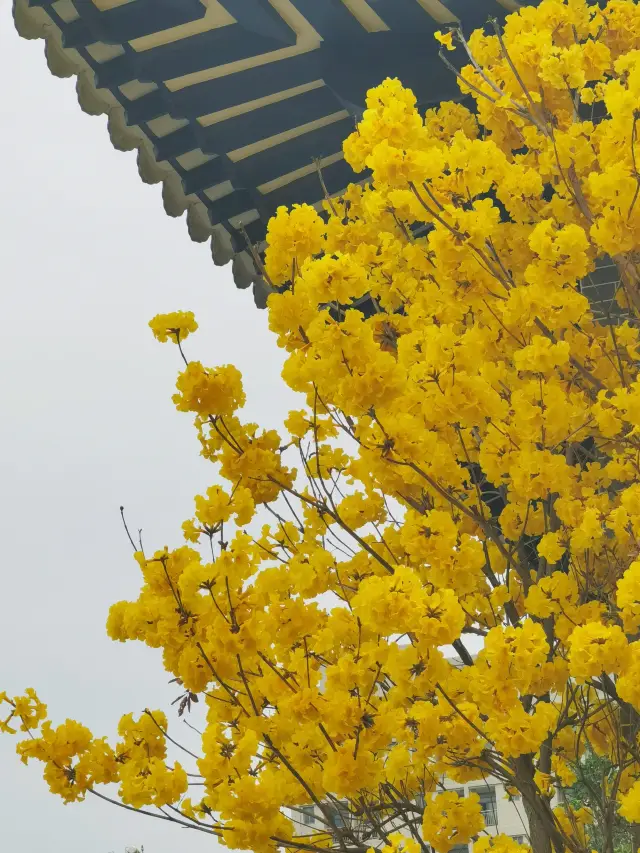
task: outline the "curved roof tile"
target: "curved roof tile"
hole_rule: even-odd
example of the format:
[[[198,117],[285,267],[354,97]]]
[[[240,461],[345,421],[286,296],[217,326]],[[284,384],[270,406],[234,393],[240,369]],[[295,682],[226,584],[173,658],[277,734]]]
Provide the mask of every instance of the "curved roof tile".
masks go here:
[[[519,6],[515,0],[13,0],[14,21],[23,38],[44,38],[48,66],[55,76],[76,76],[79,104],[87,114],[107,114],[110,139],[119,150],[137,150],[139,174],[146,183],[161,183],[165,210],[171,217],[185,214],[189,233],[194,242],[210,241],[215,264],[233,263],[233,275],[238,288],[252,287],[257,305],[265,304],[267,290],[247,248],[247,239],[261,249],[268,219],[279,205],[302,201],[318,204],[322,194],[315,161],[321,161],[323,177],[330,192],[340,191],[355,177],[342,157],[341,146],[362,110],[366,91],[386,76],[397,76],[414,89],[423,107],[457,95],[456,82],[438,60],[432,33],[444,24],[459,21],[469,30],[483,24],[489,15],[500,17]]]

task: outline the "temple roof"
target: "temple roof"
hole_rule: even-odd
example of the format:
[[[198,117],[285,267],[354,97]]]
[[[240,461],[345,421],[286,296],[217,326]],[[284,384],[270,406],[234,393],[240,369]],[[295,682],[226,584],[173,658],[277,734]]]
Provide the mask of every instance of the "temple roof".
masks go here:
[[[164,208],[171,217],[185,214],[190,237],[197,242],[210,241],[213,260],[218,266],[231,261],[237,287],[252,287],[257,304],[264,304],[267,292],[247,249],[247,239],[260,250],[268,220],[279,205],[319,202],[323,194],[318,175],[318,162],[329,193],[342,190],[355,177],[341,155],[342,144],[363,109],[366,90],[388,76],[398,77],[415,91],[422,108],[459,95],[454,76],[440,62],[433,31],[459,21],[467,32],[484,24],[489,16],[501,17],[519,7],[516,0],[14,0],[13,13],[18,32],[26,38],[44,38],[48,66],[55,76],[76,76],[79,104],[87,114],[107,114],[110,139],[118,150],[137,150],[140,176],[147,183],[162,183]]]

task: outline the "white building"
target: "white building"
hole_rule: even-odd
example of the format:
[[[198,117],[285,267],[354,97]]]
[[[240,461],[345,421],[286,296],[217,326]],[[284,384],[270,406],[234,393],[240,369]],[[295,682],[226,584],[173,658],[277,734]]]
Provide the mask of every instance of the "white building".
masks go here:
[[[528,824],[520,796],[508,797],[502,784],[489,778],[486,783],[480,782],[473,782],[466,785],[445,782],[445,789],[455,791],[461,797],[475,792],[480,798],[487,833],[508,835],[521,843],[528,843]],[[325,831],[327,827],[325,818],[316,806],[309,805],[290,810],[290,816],[294,823],[298,834],[302,835]],[[350,814],[347,805],[329,803],[324,806],[331,812],[335,826],[350,827],[361,839],[373,847],[381,846],[380,840],[366,835],[366,823],[358,825],[359,820]],[[450,853],[472,853],[473,844],[455,846]]]

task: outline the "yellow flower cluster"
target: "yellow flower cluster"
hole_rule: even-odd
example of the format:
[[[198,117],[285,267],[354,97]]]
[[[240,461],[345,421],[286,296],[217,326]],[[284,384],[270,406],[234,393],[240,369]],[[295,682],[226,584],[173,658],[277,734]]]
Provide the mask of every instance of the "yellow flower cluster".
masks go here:
[[[18,744],[17,751],[25,765],[31,759],[36,759],[44,763],[43,774],[51,792],[61,796],[66,803],[84,799],[86,792],[95,785],[106,784],[117,781],[116,755],[105,739],[95,739],[86,727],[73,720],[69,720],[54,728],[49,721],[44,720],[38,733],[32,732],[30,738]]]
[[[198,327],[193,312],[185,312],[180,311],[167,314],[160,314],[155,316],[149,323],[155,338],[162,343],[171,340],[175,343],[181,342],[190,334],[196,331]]]
[[[415,853],[424,842],[440,853],[473,840],[475,853],[517,853],[521,846],[503,836],[485,837],[480,802],[442,789],[445,778],[460,784],[494,778],[523,795],[538,850],[590,851],[592,815],[563,802],[551,808],[553,791],[572,783],[588,748],[608,758],[614,770],[601,812],[640,821],[637,733],[640,728],[640,335],[640,5],[629,1],[542,0],[467,38],[459,29],[437,34],[443,58],[474,105],[445,104],[421,114],[412,93],[391,79],[369,92],[364,116],[343,147],[348,163],[372,176],[317,209],[303,205],[279,210],[269,226],[266,273],[274,288],[268,304],[270,325],[287,354],[283,378],[304,400],[279,433],[243,420],[244,391],[238,370],[188,360],[177,380],[176,408],[192,414],[201,452],[225,482],[195,497],[195,514],[182,525],[187,545],[134,555],[142,578],[138,599],[112,605],[106,629],[115,641],[138,640],[159,651],[177,692],[178,711],[196,716],[202,749],[189,755],[189,771],[168,757],[167,719],[158,711],[124,717],[113,749],[71,720],[54,729],[34,693],[8,700],[3,729],[27,732],[19,754],[40,759],[51,787],[69,801],[104,783],[117,782],[121,801],[135,808],[170,808],[175,821],[216,836],[232,849],[367,850],[370,838],[397,853]],[[181,342],[196,328],[193,315],[178,312],[152,320],[157,339]],[[586,277],[606,264],[618,286],[610,305],[589,305]],[[302,830],[294,815],[314,805],[314,829]]]
[[[474,849],[475,853],[523,853],[529,848],[525,845],[519,844],[513,837],[502,834],[498,834],[494,836],[484,836],[479,838],[474,844]]]
[[[0,732],[14,734],[18,731],[28,732],[39,727],[40,723],[47,718],[47,706],[41,702],[33,688],[27,688],[22,696],[9,697],[6,692],[0,692],[0,706],[7,705],[8,715],[4,720],[0,720]]]
[[[624,629],[628,634],[635,634],[640,629],[640,561],[636,560],[631,563],[617,583],[616,603],[621,612]]]
[[[632,823],[636,823],[640,818],[640,781],[636,781],[629,790],[621,796],[620,812],[621,816]]]
[[[240,373],[235,367],[229,365],[213,370],[208,370],[199,362],[190,362],[179,376],[176,385],[178,392],[172,399],[179,411],[194,412],[205,418],[231,414],[245,403],[245,398]]]
[[[1,693],[0,698],[12,708],[11,716],[30,737],[18,744],[17,751],[24,764],[33,758],[44,763],[43,775],[52,793],[59,795],[67,803],[81,800],[97,786],[118,783],[121,802],[137,808],[147,805],[162,806],[175,803],[187,790],[187,775],[178,762],[170,767],[166,764],[166,717],[162,711],[147,712],[136,722],[130,714],[123,717],[119,725],[120,740],[114,750],[104,738],[95,738],[87,727],[71,719],[54,728],[46,717],[46,706],[42,704],[33,690],[29,689],[24,696],[10,698]],[[10,731],[6,725],[3,730]]]
[[[576,680],[583,681],[603,673],[612,674],[618,674],[624,671],[629,655],[628,641],[621,628],[617,625],[607,625],[600,622],[589,622],[574,629],[569,638],[570,651],[569,658],[570,671]]]
[[[437,853],[447,853],[453,847],[457,845],[466,844],[484,828],[484,820],[478,795],[472,792],[468,797],[460,797],[455,791],[447,791],[436,795],[427,802],[424,810],[422,826],[424,839],[430,844]]]

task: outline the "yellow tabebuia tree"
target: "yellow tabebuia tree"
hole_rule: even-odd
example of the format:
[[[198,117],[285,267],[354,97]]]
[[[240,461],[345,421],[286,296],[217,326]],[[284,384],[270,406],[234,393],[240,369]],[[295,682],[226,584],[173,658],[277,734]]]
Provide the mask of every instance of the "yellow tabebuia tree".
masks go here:
[[[157,339],[177,342],[185,362],[174,399],[178,410],[193,414],[201,451],[227,483],[195,498],[195,516],[183,524],[186,546],[134,555],[143,579],[139,598],[110,608],[108,635],[161,649],[165,668],[181,687],[181,711],[205,708],[200,750],[179,762],[168,756],[167,717],[159,710],[121,718],[118,743],[109,744],[73,720],[54,727],[35,692],[4,699],[4,730],[22,732],[18,754],[42,761],[50,789],[71,802],[91,792],[216,836],[230,848],[257,851],[385,848],[444,852],[473,840],[476,853],[518,853],[516,840],[486,833],[478,799],[443,790],[444,779],[460,783],[492,777],[523,798],[534,853],[589,851],[588,823],[598,821],[606,851],[613,851],[613,821],[640,822],[640,382],[640,6],[627,0],[597,6],[578,0],[543,0],[468,38],[455,29],[437,36],[470,107],[447,102],[421,116],[412,94],[393,79],[370,91],[363,119],[343,148],[349,163],[372,177],[325,202],[322,213],[306,205],[279,211],[270,224],[264,274],[273,289],[269,303],[270,325],[288,354],[283,378],[307,403],[289,415],[282,435],[242,420],[242,378],[233,366],[210,368],[186,357],[182,344],[197,327],[191,313],[160,315],[150,323]],[[611,767],[593,811],[572,806],[563,793],[592,752],[607,758]],[[595,316],[583,291],[584,280],[604,261],[615,271],[617,310]],[[319,818],[315,833],[303,833],[294,817],[311,804]]]

